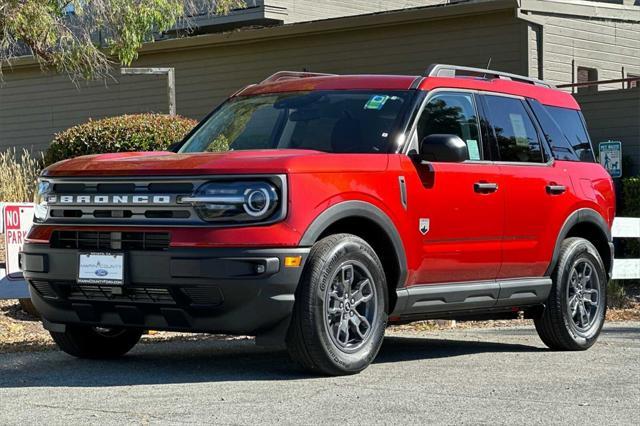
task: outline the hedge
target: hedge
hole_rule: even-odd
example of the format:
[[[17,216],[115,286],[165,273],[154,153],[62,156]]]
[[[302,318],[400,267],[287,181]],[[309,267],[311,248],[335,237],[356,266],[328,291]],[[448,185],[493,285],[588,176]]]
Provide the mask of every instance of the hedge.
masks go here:
[[[197,121],[183,117],[160,114],[138,114],[134,115],[125,115],[90,121],[86,123],[72,127],[55,135],[54,139],[44,155],[46,166],[62,160],[84,155],[117,152],[148,151],[162,150],[166,149],[173,143],[179,141],[196,125]]]

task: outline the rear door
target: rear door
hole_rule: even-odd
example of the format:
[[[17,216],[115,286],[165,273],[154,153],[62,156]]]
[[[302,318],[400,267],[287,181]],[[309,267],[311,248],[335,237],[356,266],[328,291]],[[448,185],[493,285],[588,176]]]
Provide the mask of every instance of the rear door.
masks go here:
[[[544,136],[534,116],[525,99],[511,96],[492,94],[482,96],[484,113],[496,154],[497,164],[504,180],[503,190],[505,206],[505,214],[502,265],[498,274],[498,279],[533,277],[543,276],[549,264],[559,228],[566,217],[571,204],[572,186],[570,178],[560,162],[554,161],[544,140]]]

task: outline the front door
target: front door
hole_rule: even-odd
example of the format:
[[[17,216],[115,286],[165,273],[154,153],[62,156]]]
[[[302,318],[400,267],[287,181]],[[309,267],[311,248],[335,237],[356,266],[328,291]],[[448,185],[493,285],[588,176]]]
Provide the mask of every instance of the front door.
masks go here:
[[[492,280],[496,278],[501,262],[501,244],[504,222],[504,201],[502,177],[498,166],[489,161],[485,161],[485,147],[479,124],[475,94],[468,92],[439,91],[430,95],[419,119],[413,139],[419,141],[431,134],[457,134],[467,145],[470,159],[462,163],[433,162],[418,164],[414,162],[415,172],[411,180],[407,175],[407,182],[411,204],[409,211],[413,228],[421,242],[421,262],[409,284],[414,285]]]

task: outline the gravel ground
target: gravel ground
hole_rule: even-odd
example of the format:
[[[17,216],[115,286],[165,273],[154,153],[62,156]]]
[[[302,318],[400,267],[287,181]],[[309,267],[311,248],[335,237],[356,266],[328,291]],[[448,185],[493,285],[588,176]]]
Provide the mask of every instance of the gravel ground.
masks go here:
[[[504,328],[477,328],[431,331],[415,334],[395,333],[387,338],[375,363],[360,375],[336,378],[313,377],[298,370],[283,352],[257,348],[251,340],[222,341],[208,338],[182,342],[169,342],[139,345],[125,358],[113,361],[76,360],[57,351],[0,354],[0,424],[94,424],[98,425],[149,424],[467,424],[636,424],[640,411],[640,322],[607,323],[598,344],[586,352],[554,352],[544,349],[531,326]]]

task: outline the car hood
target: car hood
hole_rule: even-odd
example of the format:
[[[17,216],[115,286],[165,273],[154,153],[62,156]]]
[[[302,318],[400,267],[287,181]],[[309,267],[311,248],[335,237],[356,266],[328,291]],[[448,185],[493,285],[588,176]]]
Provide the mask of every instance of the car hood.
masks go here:
[[[43,172],[43,176],[139,176],[233,174],[311,173],[332,172],[361,172],[383,171],[387,168],[388,154],[338,154],[304,150],[247,150],[218,153],[201,153],[179,154],[168,152],[140,152],[118,153],[84,156],[62,161],[48,167]]]

